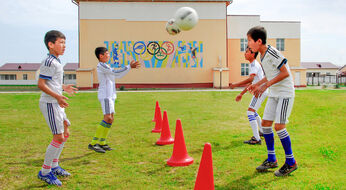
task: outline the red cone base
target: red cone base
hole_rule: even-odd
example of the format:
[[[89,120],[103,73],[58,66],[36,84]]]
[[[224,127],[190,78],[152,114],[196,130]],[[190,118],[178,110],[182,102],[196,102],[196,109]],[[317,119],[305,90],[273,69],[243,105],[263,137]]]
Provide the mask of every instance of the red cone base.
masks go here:
[[[163,145],[172,144],[174,143],[174,139],[171,136],[169,125],[167,113],[167,111],[164,111],[162,124],[162,128],[161,135],[157,142],[155,143],[158,145]]]
[[[178,119],[176,122],[175,140],[174,141],[173,153],[170,159],[168,161],[167,159],[167,164],[174,167],[177,166],[187,166],[193,163],[193,158],[188,155],[187,152],[182,128],[181,121]]]
[[[153,129],[152,130],[153,133],[160,133],[162,129],[162,117],[160,107],[158,107],[158,112],[156,114],[155,128]]]
[[[204,148],[200,164],[197,177],[196,180],[194,190],[214,190],[214,181],[213,174],[212,155],[211,147],[210,143],[206,143],[204,147]]]
[[[152,122],[155,122],[156,120],[156,115],[158,111],[159,104],[157,100],[156,103],[155,109],[154,118],[152,120]]]

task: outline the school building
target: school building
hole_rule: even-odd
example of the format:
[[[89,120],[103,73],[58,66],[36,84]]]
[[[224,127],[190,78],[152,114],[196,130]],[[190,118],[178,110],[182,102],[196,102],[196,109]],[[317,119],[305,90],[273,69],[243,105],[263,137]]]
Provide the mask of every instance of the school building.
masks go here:
[[[241,80],[248,76],[249,64],[244,58],[244,51],[247,43],[246,38],[247,31],[253,26],[262,25],[268,30],[268,43],[277,48],[287,57],[296,86],[306,86],[306,78],[305,68],[300,67],[300,21],[289,22],[285,21],[261,21],[259,15],[227,15],[227,6],[232,6],[232,0],[169,0],[165,1],[153,0],[124,0],[120,1],[104,0],[75,0],[79,13],[79,67],[77,71],[77,86],[87,89],[98,87],[96,67],[98,61],[94,54],[95,47],[104,46],[109,49],[111,56],[109,63],[111,67],[118,68],[124,67],[132,60],[138,60],[141,64],[141,69],[135,69],[121,79],[117,79],[117,87],[122,86],[126,88],[196,88],[200,87],[215,88],[228,88],[229,83]],[[191,31],[183,31],[179,34],[174,36],[168,34],[165,29],[166,22],[172,17],[177,9],[184,6],[193,7],[199,14],[199,23]]]

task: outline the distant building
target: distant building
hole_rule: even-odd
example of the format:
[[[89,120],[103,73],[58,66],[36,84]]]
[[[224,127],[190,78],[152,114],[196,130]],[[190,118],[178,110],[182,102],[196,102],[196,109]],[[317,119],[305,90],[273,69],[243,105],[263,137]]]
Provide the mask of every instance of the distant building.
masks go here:
[[[39,68],[41,64],[42,63],[7,63],[0,67],[0,85],[33,85],[37,84],[38,74]]]
[[[41,63],[7,63],[0,67],[0,85],[36,85],[38,80]],[[78,68],[78,63],[66,63],[64,67],[64,83],[67,84],[76,84],[76,71]]]
[[[329,62],[301,62],[301,66],[305,68],[306,70],[306,76],[307,84],[310,85],[330,84],[335,84],[337,81],[336,76],[337,72],[339,69],[339,67]]]
[[[64,84],[76,84],[76,72],[78,68],[78,63],[66,63],[63,69],[64,69]]]
[[[345,65],[340,68],[339,69],[337,73],[337,74],[342,76],[346,76],[346,65]]]

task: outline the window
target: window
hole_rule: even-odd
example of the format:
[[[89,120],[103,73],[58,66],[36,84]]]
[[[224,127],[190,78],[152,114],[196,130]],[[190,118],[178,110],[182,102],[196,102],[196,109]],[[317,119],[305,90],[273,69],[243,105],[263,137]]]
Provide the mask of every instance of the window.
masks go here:
[[[243,53],[246,49],[247,45],[248,42],[247,39],[243,38],[241,39],[240,40],[240,47],[241,45],[240,49]]]
[[[76,80],[76,74],[65,74],[65,75],[64,79],[67,80]]]
[[[276,49],[280,51],[285,51],[285,39],[279,38],[280,39],[276,39]]]
[[[11,74],[13,75],[7,74],[3,74],[1,75],[0,76],[0,80],[16,80],[16,75]]]
[[[27,74],[23,74],[23,80],[27,80]]]
[[[249,74],[249,64],[245,63],[241,63],[241,76],[248,76]]]

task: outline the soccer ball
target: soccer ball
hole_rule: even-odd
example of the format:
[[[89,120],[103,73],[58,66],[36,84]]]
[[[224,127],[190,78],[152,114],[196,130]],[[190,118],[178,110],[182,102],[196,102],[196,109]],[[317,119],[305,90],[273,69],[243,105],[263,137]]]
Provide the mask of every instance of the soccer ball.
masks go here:
[[[170,19],[166,24],[166,31],[171,35],[175,35],[179,33],[180,33],[180,29],[178,25],[176,24],[175,19]]]
[[[183,30],[189,30],[193,28],[198,22],[199,18],[197,13],[193,8],[189,7],[180,7],[175,13],[174,18],[176,23],[182,31]]]

